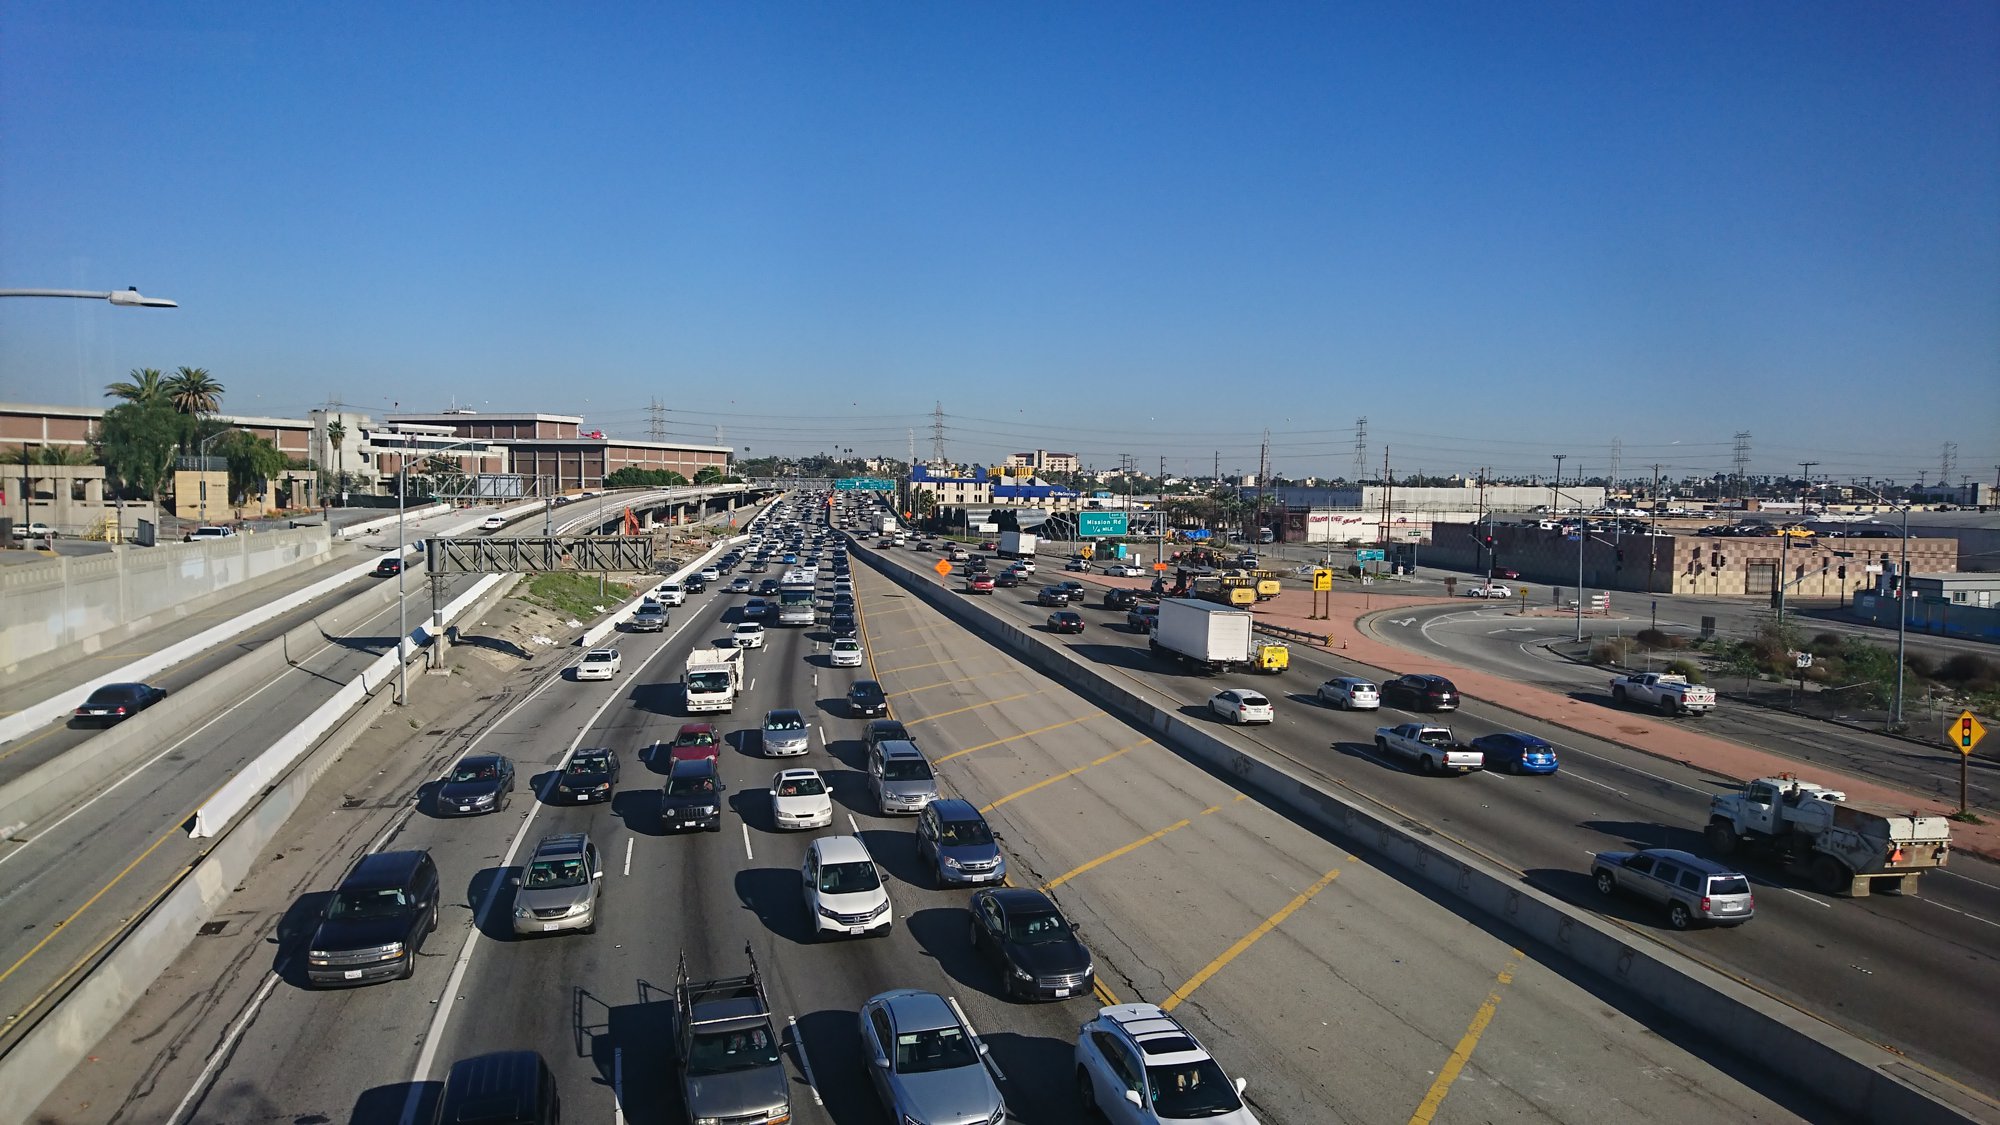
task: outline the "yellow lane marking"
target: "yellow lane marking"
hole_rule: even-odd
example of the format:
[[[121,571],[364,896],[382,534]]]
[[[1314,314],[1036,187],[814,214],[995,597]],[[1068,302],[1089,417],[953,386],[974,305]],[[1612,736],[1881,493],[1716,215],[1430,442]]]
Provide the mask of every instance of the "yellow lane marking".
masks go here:
[[[53,725],[39,734],[15,744],[0,753],[0,760],[4,760],[9,757],[62,730],[69,729],[66,722]]]
[[[1051,889],[1075,878],[1105,863],[1123,856],[1174,831],[1191,824],[1196,817],[1209,815],[1222,809],[1226,805],[1218,804],[1204,809],[1200,812],[1142,838],[1089,861],[1055,878],[1045,885],[1044,889]],[[1244,795],[1239,795],[1232,802],[1245,799]]]
[[[1024,698],[1041,693],[1041,689],[1022,692],[977,703],[931,715],[905,720],[906,726],[933,720]]]
[[[1514,949],[1514,956],[1496,976],[1496,987],[1488,994],[1444,1065],[1438,1072],[1425,1097],[1409,1119],[1410,1125],[1429,1125],[1451,1086],[1459,1076],[1493,1017],[1501,998],[1501,991],[1510,984],[1522,954]]]
[[[1007,743],[1012,741],[1045,733],[1101,717],[1103,713],[1095,713],[1055,723],[1049,725],[962,749],[934,759],[933,764],[940,764],[978,751]]]
[[[893,675],[905,672],[959,663],[959,658],[954,657],[949,659],[941,660],[920,664],[883,670],[880,675]]]
[[[50,929],[45,936],[0,975],[0,983],[8,978],[124,878],[128,874],[168,840],[176,837],[178,833],[170,831],[163,834],[151,845],[101,888],[63,920]]]
[[[885,693],[892,696],[904,696],[941,687],[965,683],[978,679],[984,679],[984,675],[961,677],[940,681],[912,688],[904,689]]]
[[[1171,1011],[1184,1001],[1204,983],[1314,897],[1337,878],[1339,869],[1329,871],[1247,935],[1240,939],[1178,989],[1160,1005],[1164,1010]]]
[[[1132,750],[1150,743],[1150,739],[1143,740],[1120,748],[1083,765],[1052,776],[997,799],[979,810],[984,814],[1002,805],[1078,774],[1085,770],[1118,757]]]

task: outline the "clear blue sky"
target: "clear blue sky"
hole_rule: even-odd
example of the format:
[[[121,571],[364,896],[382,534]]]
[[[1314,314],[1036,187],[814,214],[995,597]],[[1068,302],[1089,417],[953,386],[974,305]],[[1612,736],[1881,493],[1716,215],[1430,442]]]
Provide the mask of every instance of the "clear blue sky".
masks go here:
[[[137,288],[181,301],[176,312],[119,311],[93,302],[0,300],[0,400],[86,404],[133,366],[206,366],[237,413],[296,415],[333,397],[372,412],[462,406],[578,413],[615,435],[643,437],[657,396],[675,433],[772,453],[828,449],[927,454],[933,403],[943,403],[949,455],[972,460],[1043,445],[1106,467],[1127,451],[1148,467],[1251,469],[1268,426],[1277,469],[1295,475],[1351,472],[1353,419],[1368,416],[1372,465],[1389,443],[1397,471],[1511,470],[1603,472],[1618,437],[1628,472],[1656,461],[1686,472],[1726,469],[1734,431],[1751,431],[1753,472],[1812,458],[1836,476],[1936,477],[1942,442],[1956,441],[1962,471],[1991,482],[2000,463],[2000,5],[1988,3],[366,5],[12,3],[0,9],[0,287]]]

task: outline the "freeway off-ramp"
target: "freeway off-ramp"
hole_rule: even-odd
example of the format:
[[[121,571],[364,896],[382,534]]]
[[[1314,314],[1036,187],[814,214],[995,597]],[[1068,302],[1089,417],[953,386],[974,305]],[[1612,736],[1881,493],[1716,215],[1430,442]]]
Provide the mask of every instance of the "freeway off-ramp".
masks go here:
[[[345,764],[325,817],[299,824],[243,892],[230,932],[199,944],[41,1111],[52,1121],[133,1121],[398,1120],[413,1091],[422,1104],[450,1059],[500,1047],[535,1047],[554,1065],[573,1120],[678,1121],[663,1031],[674,961],[684,949],[696,971],[737,971],[744,941],[757,947],[781,1013],[797,1019],[790,1062],[798,1122],[875,1120],[852,1015],[866,995],[891,987],[925,987],[957,996],[990,1044],[1010,1097],[1029,1122],[1076,1121],[1069,1080],[1074,1029],[1093,1000],[1033,1007],[996,1000],[990,971],[966,955],[964,892],[931,891],[916,871],[907,821],[876,819],[857,770],[859,725],[838,702],[854,671],[825,668],[815,631],[774,629],[768,649],[750,654],[752,686],[725,728],[750,727],[768,706],[809,709],[818,731],[808,761],[833,777],[839,825],[854,824],[891,875],[898,922],[890,938],[819,945],[805,942],[797,870],[806,839],[771,830],[761,788],[778,764],[755,758],[755,740],[733,735],[722,759],[731,808],[723,833],[664,838],[651,824],[655,776],[633,755],[680,724],[670,679],[689,648],[717,637],[736,600],[715,591],[683,607],[667,635],[624,640],[628,674],[609,686],[554,679],[545,659],[517,674],[463,733],[420,743],[426,751]],[[865,569],[857,572],[865,642],[897,713],[941,764],[946,787],[989,808],[1020,882],[1045,882],[1080,922],[1116,997],[1172,1002],[1276,1122],[1419,1120],[1790,1120],[1792,1112],[1703,1057],[1703,1041],[1648,1028],[1565,977],[1543,950],[1515,948],[1229,787],[984,644]],[[447,920],[410,982],[345,992],[305,992],[290,982],[305,919],[350,856],[375,843],[431,848],[447,878]],[[437,820],[408,808],[418,784],[477,737],[477,749],[514,755],[524,778],[542,778],[574,744],[614,746],[627,757],[627,783],[611,807],[540,807],[524,789],[509,812],[476,820]],[[609,859],[604,920],[598,934],[517,942],[506,938],[507,876],[524,841],[578,828],[592,832]]]

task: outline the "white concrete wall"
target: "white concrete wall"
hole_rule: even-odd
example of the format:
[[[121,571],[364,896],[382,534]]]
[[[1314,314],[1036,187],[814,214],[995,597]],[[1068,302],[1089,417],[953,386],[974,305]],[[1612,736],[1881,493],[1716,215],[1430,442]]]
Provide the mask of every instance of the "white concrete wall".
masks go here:
[[[66,659],[91,654],[124,639],[132,622],[159,621],[199,610],[208,596],[225,591],[238,593],[293,566],[319,562],[329,557],[333,546],[325,527],[303,527],[194,543],[170,543],[151,548],[121,546],[106,554],[54,558],[38,563],[0,568],[0,674],[13,674],[28,660],[60,652]]]

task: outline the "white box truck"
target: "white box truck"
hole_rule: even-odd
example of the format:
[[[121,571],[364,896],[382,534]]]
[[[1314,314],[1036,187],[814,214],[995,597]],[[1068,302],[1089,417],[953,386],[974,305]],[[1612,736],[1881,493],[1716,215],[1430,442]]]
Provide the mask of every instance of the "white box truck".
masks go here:
[[[1255,648],[1253,633],[1254,617],[1248,610],[1187,598],[1161,599],[1157,621],[1150,640],[1150,648],[1156,655],[1205,674],[1246,670],[1252,664]]]
[[[720,711],[733,712],[734,701],[743,681],[744,663],[743,650],[737,647],[711,647],[690,652],[683,680],[685,710],[690,714]]]
[[[1009,531],[1000,534],[998,542],[998,555],[1007,558],[1032,558],[1037,552],[1037,537],[1032,533]]]

